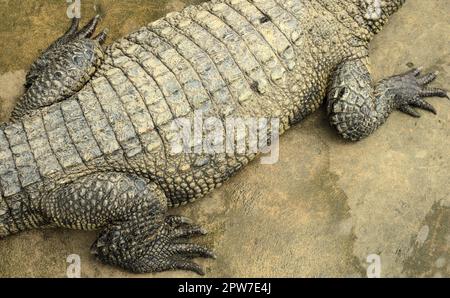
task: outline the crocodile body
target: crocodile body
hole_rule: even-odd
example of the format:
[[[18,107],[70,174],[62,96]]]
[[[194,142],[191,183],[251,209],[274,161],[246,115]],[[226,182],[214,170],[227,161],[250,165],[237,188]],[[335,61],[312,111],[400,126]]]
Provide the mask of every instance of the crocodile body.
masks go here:
[[[240,154],[172,153],[172,145],[178,134],[177,119],[194,120],[200,110],[204,118],[217,118],[225,134],[227,118],[278,118],[280,134],[319,108],[328,94],[328,110],[331,124],[347,139],[358,140],[372,133],[397,108],[410,114],[416,112],[404,101],[410,96],[403,84],[424,85],[435,79],[433,74],[418,78],[418,70],[383,81],[373,89],[367,68],[368,44],[373,36],[404,1],[400,0],[384,1],[380,17],[375,20],[366,16],[368,7],[364,1],[296,0],[218,0],[190,7],[152,23],[117,41],[102,51],[97,42],[91,44],[87,55],[93,64],[79,74],[69,88],[62,89],[53,69],[48,75],[30,74],[29,89],[13,114],[13,121],[0,129],[0,237],[47,225],[80,229],[101,229],[101,234],[93,247],[100,260],[140,273],[173,269],[201,270],[189,257],[209,257],[213,254],[203,247],[172,240],[203,233],[199,227],[190,224],[185,218],[166,216],[167,207],[182,205],[206,195],[257,156],[254,152]],[[442,89],[416,89],[412,97],[444,95]],[[431,110],[422,99],[415,106]],[[52,69],[53,65],[42,63],[40,69]],[[67,62],[58,65],[63,73]]]

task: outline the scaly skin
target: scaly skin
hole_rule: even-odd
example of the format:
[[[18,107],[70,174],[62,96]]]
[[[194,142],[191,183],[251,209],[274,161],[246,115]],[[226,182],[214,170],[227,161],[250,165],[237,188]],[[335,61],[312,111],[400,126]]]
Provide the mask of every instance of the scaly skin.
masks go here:
[[[95,16],[85,27],[78,31],[79,19],[75,18],[72,20],[72,24],[66,33],[52,44],[31,66],[26,78],[25,88],[26,92],[19,101],[12,112],[11,120],[18,119],[36,109],[53,104],[71,96],[81,89],[92,76],[95,72],[97,67],[103,62],[103,51],[100,45],[105,41],[106,35],[105,30],[92,40],[89,38],[94,32],[99,20],[99,16]]]
[[[179,13],[173,13],[115,42],[103,52],[100,45],[106,34],[91,39],[98,17],[77,33],[78,19],[74,21],[69,31],[52,45],[32,67],[27,78],[27,92],[14,111],[11,123],[0,129],[0,237],[27,229],[50,225],[68,228],[102,230],[92,249],[100,260],[136,272],[150,272],[181,269],[203,273],[202,269],[189,259],[196,257],[214,257],[210,250],[181,240],[192,236],[204,234],[203,230],[181,217],[169,217],[166,213],[168,207],[185,204],[201,197],[220,185],[255,157],[255,153],[241,154],[173,153],[171,146],[178,135],[177,118],[194,119],[196,111],[202,111],[204,117],[216,117],[225,133],[227,118],[279,118],[281,133],[316,110],[326,96],[330,122],[345,139],[358,140],[369,135],[384,122],[395,108],[416,116],[412,106],[435,111],[422,97],[447,95],[443,90],[425,87],[436,77],[432,74],[420,78],[418,70],[383,80],[373,87],[368,68],[368,43],[404,0],[384,1],[381,16],[375,20],[368,18],[366,2],[357,0],[215,0],[200,6],[191,6]]]

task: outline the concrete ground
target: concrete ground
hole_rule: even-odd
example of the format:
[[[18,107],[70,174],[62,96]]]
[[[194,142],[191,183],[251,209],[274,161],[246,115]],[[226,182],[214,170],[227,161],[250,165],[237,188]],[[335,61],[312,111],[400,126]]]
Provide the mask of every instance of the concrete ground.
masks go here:
[[[209,277],[323,277],[366,276],[367,256],[374,254],[380,255],[381,276],[450,277],[450,189],[449,185],[450,163],[450,101],[443,99],[429,99],[439,112],[437,116],[423,112],[423,118],[415,119],[395,112],[387,123],[371,137],[357,144],[351,144],[340,140],[328,125],[323,109],[290,131],[280,140],[281,157],[279,163],[269,166],[254,162],[221,188],[197,203],[174,211],[190,217],[207,228],[211,234],[197,240],[212,247],[219,257],[214,261],[201,261]],[[372,44],[373,72],[375,79],[405,71],[408,65],[424,65],[426,69],[441,72],[435,85],[450,89],[450,26],[449,22],[450,8],[447,0],[408,0],[404,7]],[[21,1],[5,0],[0,2],[0,106],[1,120],[6,120],[14,101],[20,95],[26,69],[36,57],[66,27],[65,7],[62,1]],[[81,273],[83,277],[135,276],[99,263],[89,253],[89,247],[95,238],[95,233],[63,230],[29,231],[0,241],[0,277],[27,276],[63,277],[66,273],[66,257],[71,254],[81,255]],[[111,37],[116,38],[170,11],[182,8],[187,1],[102,1],[84,0],[82,9],[86,17],[94,14],[94,8],[108,15],[102,25],[111,29]],[[170,272],[148,276],[169,277],[196,276],[185,272]]]

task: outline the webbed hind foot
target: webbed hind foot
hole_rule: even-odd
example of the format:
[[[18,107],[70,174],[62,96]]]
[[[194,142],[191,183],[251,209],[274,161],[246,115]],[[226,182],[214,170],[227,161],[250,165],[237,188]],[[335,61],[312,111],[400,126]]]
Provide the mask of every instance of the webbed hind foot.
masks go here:
[[[91,39],[99,20],[99,16],[96,16],[85,26],[78,31],[79,19],[73,19],[70,27],[65,34],[56,40],[32,65],[26,79],[26,92],[18,102],[13,111],[11,116],[11,120],[18,119],[34,110],[44,107],[63,100],[73,95],[81,89],[89,80],[103,61],[104,55],[102,45],[106,38],[107,31],[105,30],[95,37]]]

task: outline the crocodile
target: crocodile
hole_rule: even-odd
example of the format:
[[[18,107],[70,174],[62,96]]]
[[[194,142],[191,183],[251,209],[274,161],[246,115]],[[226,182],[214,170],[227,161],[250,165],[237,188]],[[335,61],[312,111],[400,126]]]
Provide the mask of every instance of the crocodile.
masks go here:
[[[0,126],[0,238],[34,228],[54,227],[100,231],[90,250],[100,261],[132,272],[145,273],[173,270],[185,270],[205,274],[194,258],[216,258],[212,250],[187,240],[207,232],[184,216],[169,215],[168,209],[195,201],[219,186],[262,152],[195,151],[206,140],[203,131],[198,141],[183,143],[183,150],[176,152],[172,148],[180,136],[180,119],[195,121],[199,116],[214,119],[222,134],[231,131],[224,123],[229,119],[278,119],[278,125],[261,127],[265,136],[281,134],[325,104],[330,125],[348,141],[358,141],[372,134],[396,110],[420,118],[417,107],[436,114],[435,108],[426,101],[426,97],[448,97],[445,90],[428,86],[436,79],[437,73],[422,74],[419,67],[374,83],[370,75],[369,43],[406,0],[213,0],[169,14],[106,46],[106,29],[93,38],[100,16],[95,17],[79,30],[80,19],[74,18],[66,33],[52,44],[32,65],[26,78],[25,91],[13,111],[10,120]],[[248,147],[252,135],[244,134],[244,145]]]

